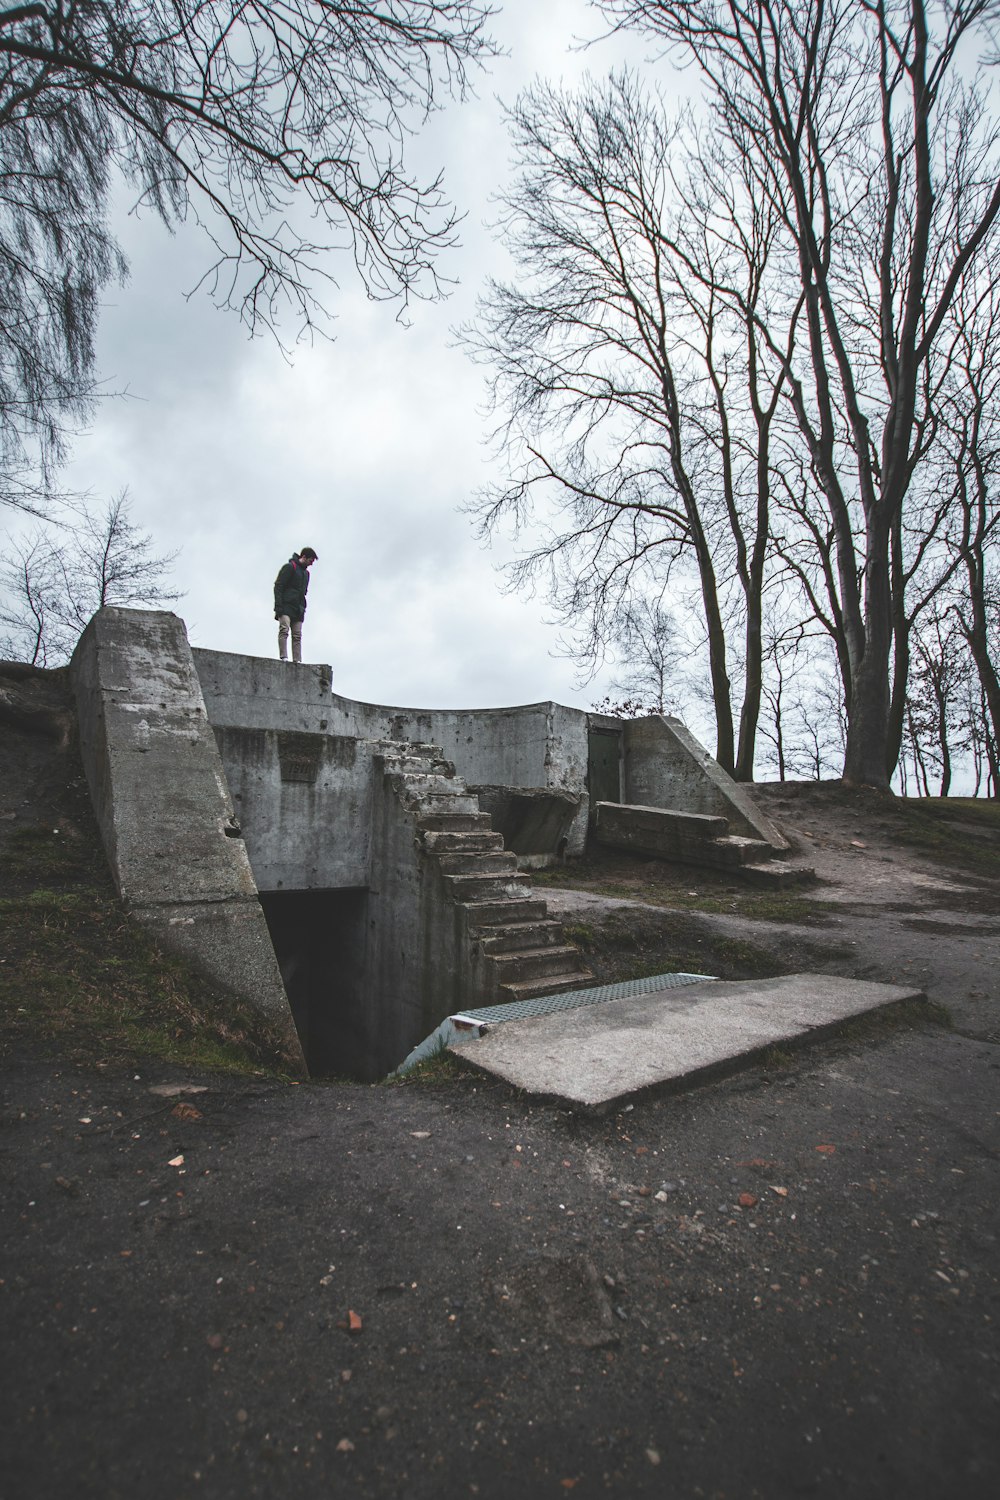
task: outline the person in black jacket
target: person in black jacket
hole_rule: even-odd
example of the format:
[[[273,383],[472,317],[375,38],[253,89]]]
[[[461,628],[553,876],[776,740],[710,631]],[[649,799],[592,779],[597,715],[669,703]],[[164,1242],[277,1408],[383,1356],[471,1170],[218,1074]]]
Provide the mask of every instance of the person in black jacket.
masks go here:
[[[317,553],[310,547],[304,547],[289,560],[279,571],[274,584],[274,606],[275,618],[279,623],[278,641],[279,659],[287,660],[288,639],[291,634],[293,663],[301,663],[301,650],[302,627],[306,606],[306,596],[309,584],[309,568],[317,559]]]

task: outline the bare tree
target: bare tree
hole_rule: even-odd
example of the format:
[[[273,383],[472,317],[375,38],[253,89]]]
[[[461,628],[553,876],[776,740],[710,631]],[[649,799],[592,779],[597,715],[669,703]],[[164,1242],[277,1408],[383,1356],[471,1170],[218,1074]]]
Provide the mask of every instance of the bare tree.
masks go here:
[[[995,747],[1000,741],[1000,565],[997,557],[1000,539],[1000,280],[970,278],[954,308],[955,350],[951,383],[942,416],[944,459],[943,469],[954,504],[954,524],[948,538],[952,559],[965,585],[952,591],[953,611],[977,671],[991,730],[988,740]]]
[[[781,621],[773,614],[764,634],[763,701],[767,711],[760,730],[765,760],[775,764],[779,781],[784,782],[788,776],[792,751],[789,700],[803,673],[811,670],[806,629],[799,620]]]
[[[1000,797],[1000,746],[992,733],[985,695],[978,681],[966,680],[962,687],[966,722],[968,726],[968,748],[971,758],[974,781],[972,796],[978,796],[985,786],[985,796]]]
[[[105,605],[155,607],[178,601],[182,593],[168,585],[167,578],[179,552],[156,553],[150,533],[143,532],[133,521],[126,491],[99,510],[87,501],[78,501],[56,528],[36,529],[0,556],[0,623],[5,631],[4,650],[15,658],[42,666],[56,665],[69,659],[79,635],[94,614]]]
[[[773,589],[766,610],[763,695],[764,712],[761,721],[761,759],[775,768],[780,782],[793,777],[817,779],[837,774],[842,760],[844,744],[844,701],[831,643],[814,621],[799,617],[798,602],[788,587]]]
[[[845,778],[885,788],[890,774],[890,664],[893,624],[891,553],[893,532],[906,503],[914,474],[935,437],[935,402],[946,320],[960,283],[981,257],[996,255],[994,230],[1000,206],[997,131],[982,94],[959,73],[990,46],[989,26],[998,12],[993,0],[959,0],[932,8],[920,0],[600,0],[615,24],[648,32],[697,63],[717,128],[752,159],[759,190],[782,216],[804,302],[806,337],[802,359],[787,359],[788,392],[828,513],[836,548],[837,587],[851,678]]]
[[[911,736],[919,745],[920,757],[925,773],[928,766],[936,767],[939,777],[938,796],[947,797],[951,788],[955,750],[962,742],[968,727],[962,714],[961,687],[967,668],[960,630],[947,612],[931,611],[915,639],[916,669],[913,674],[908,701],[908,720]]]
[[[641,704],[647,714],[670,714],[679,712],[680,689],[684,676],[683,658],[686,654],[674,614],[661,603],[641,594],[626,603],[615,623],[611,640],[620,665],[611,687],[624,696],[626,702]]]
[[[323,316],[321,289],[335,284],[338,250],[346,250],[371,297],[407,297],[438,293],[437,252],[454,241],[455,218],[438,179],[420,182],[404,164],[404,138],[444,96],[463,94],[469,68],[495,51],[485,31],[490,10],[476,0],[169,0],[30,0],[0,10],[0,407],[8,502],[33,502],[24,473],[39,465],[43,482],[59,458],[68,428],[86,416],[93,399],[93,339],[101,287],[125,272],[125,263],[106,221],[109,187],[118,172],[168,225],[192,216],[205,227],[213,251],[203,282],[220,305],[238,308],[251,333],[275,324],[284,307],[307,329]]]
[[[509,114],[520,166],[501,221],[520,273],[517,285],[490,284],[466,344],[491,370],[491,393],[510,480],[487,491],[475,508],[486,534],[506,520],[543,525],[543,537],[511,570],[515,586],[545,580],[566,623],[588,622],[580,648],[584,660],[598,660],[633,594],[694,583],[707,647],[718,761],[741,777],[751,778],[760,696],[761,600],[767,551],[771,424],[785,377],[783,363],[762,340],[753,314],[737,318],[733,309],[759,307],[776,221],[768,215],[735,216],[735,203],[750,204],[751,185],[738,179],[742,157],[708,160],[708,148],[681,146],[679,126],[625,74],[572,95],[541,84],[523,95]],[[729,637],[735,626],[743,635],[744,691],[738,748],[735,739]],[[794,297],[783,337],[794,337]]]
[[[60,565],[48,535],[39,528],[13,543],[9,552],[0,555],[0,654],[4,659],[23,661],[35,666],[46,667],[62,659],[60,624],[53,608],[60,588]],[[60,645],[53,642],[54,633],[60,637]]]

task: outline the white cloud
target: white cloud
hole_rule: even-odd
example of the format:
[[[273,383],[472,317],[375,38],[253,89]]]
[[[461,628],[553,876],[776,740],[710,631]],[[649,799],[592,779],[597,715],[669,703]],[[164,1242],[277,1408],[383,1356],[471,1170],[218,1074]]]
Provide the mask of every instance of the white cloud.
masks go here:
[[[460,283],[448,303],[415,305],[404,328],[392,306],[368,302],[345,261],[336,298],[336,342],[298,346],[290,364],[268,338],[249,341],[236,315],[217,312],[203,292],[185,300],[212,258],[209,245],[191,225],[171,237],[152,215],[122,219],[122,241],[133,266],[130,284],[107,298],[98,359],[110,387],[130,391],[128,399],[107,402],[91,432],[79,441],[68,481],[104,497],[128,486],[137,523],[152,531],[160,551],[182,546],[175,579],[187,596],[177,606],[197,644],[270,656],[275,650],[270,588],[278,566],[302,544],[318,551],[306,628],[307,657],[333,662],[337,687],[355,697],[414,706],[469,706],[550,698],[588,705],[603,689],[574,692],[572,666],[550,656],[558,641],[542,603],[500,593],[495,553],[482,549],[459,507],[489,475],[480,373],[452,344],[451,327],[469,317],[486,272],[505,274],[506,257],[484,227],[494,212],[489,198],[507,171],[508,148],[496,95],[509,99],[538,72],[569,79],[622,60],[620,40],[582,56],[567,50],[574,38],[600,29],[585,0],[513,0],[498,16],[497,34],[513,54],[479,82],[479,98],[433,117],[414,148],[413,165],[432,176],[443,165],[447,190],[466,215],[462,248],[440,266]]]

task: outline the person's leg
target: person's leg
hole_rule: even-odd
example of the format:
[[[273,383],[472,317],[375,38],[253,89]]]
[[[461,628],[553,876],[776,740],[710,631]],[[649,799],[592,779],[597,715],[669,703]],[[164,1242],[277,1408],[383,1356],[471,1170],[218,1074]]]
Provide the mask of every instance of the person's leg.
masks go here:
[[[303,622],[300,620],[291,623],[292,659],[294,663],[301,663],[302,657],[302,650],[301,646]]]
[[[290,626],[290,619],[288,615],[280,615],[279,620],[278,645],[279,659],[283,660],[287,660],[287,651]]]

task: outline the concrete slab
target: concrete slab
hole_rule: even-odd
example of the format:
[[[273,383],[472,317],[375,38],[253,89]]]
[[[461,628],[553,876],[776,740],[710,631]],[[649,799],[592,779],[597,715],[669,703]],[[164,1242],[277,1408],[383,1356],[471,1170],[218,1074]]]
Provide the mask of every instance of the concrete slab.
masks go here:
[[[797,1045],[832,1031],[855,1017],[924,997],[919,990],[815,974],[802,974],[755,981],[707,981],[536,1018],[502,1023],[480,1039],[452,1044],[448,1049],[465,1062],[529,1093],[599,1112],[647,1090],[681,1090],[748,1063],[770,1047]]]

